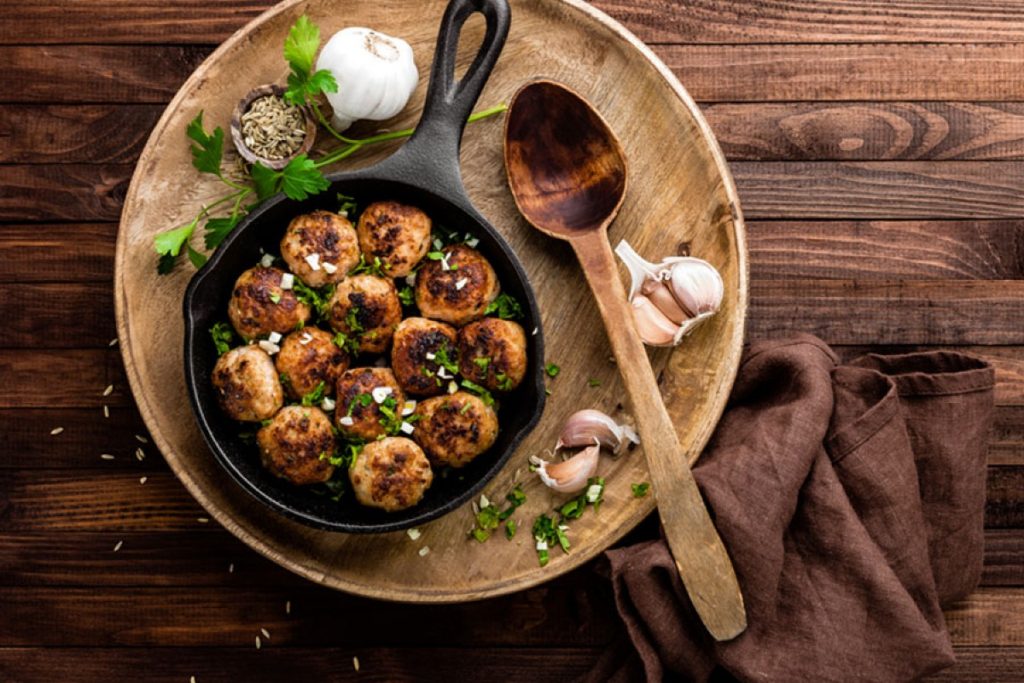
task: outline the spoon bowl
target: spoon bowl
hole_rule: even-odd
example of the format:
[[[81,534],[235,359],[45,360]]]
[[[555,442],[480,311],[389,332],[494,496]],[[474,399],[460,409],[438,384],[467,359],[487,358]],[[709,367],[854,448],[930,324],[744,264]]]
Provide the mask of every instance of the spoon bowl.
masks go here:
[[[551,81],[535,81],[518,91],[506,120],[505,141],[505,159],[510,184],[519,210],[534,227],[553,237],[565,239],[606,227],[618,213],[626,193],[627,163],[620,142],[603,118],[574,91]]]
[[[734,568],[707,511],[659,389],[644,346],[636,330],[633,311],[618,274],[606,231],[625,199],[627,162],[620,143],[603,118],[580,95],[553,81],[535,81],[521,88],[513,99],[506,122],[505,159],[509,184],[520,212],[537,230],[571,243],[598,305],[637,423],[666,538],[680,576],[695,609],[710,634],[719,641],[734,638],[746,628],[745,608]]]

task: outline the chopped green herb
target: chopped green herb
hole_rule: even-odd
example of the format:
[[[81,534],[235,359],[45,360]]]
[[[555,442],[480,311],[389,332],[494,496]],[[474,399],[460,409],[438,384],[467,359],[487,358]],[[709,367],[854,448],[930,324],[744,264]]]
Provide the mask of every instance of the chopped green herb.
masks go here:
[[[281,299],[281,294],[276,292],[269,294],[269,297],[272,303],[276,304],[280,303]]]
[[[304,395],[301,400],[301,404],[305,407],[309,407],[321,403],[324,397],[326,386],[325,381],[320,381],[316,387],[310,392]]]
[[[486,541],[494,530],[502,523],[506,524],[505,534],[510,540],[516,531],[516,523],[509,519],[516,509],[526,501],[526,497],[520,486],[516,486],[506,497],[510,504],[505,510],[500,510],[494,503],[489,503],[480,509],[475,518],[476,523],[475,527],[470,533],[477,541],[482,543]],[[508,531],[511,524],[512,530]]]
[[[363,332],[364,328],[358,318],[360,307],[356,305],[352,305],[346,314],[345,319],[345,323],[351,333],[356,334]]]
[[[350,275],[369,274],[381,277],[388,277],[387,271],[390,270],[391,265],[379,257],[375,256],[372,262],[367,262],[364,254],[360,254],[360,258],[359,262],[349,273]]]
[[[597,387],[601,386],[601,381],[597,379],[593,378],[589,378],[587,383],[589,387]]]
[[[440,261],[444,259],[445,255],[443,252],[434,250],[436,251],[431,251],[427,253],[427,259],[435,261]]]
[[[378,409],[382,416],[378,421],[384,429],[386,434],[390,435],[394,435],[399,433],[404,420],[399,413],[397,399],[393,396],[388,395],[379,405]]]
[[[503,391],[510,391],[513,386],[512,379],[504,372],[495,374],[495,378],[497,381],[497,389]]]
[[[359,341],[357,337],[347,335],[342,332],[338,332],[332,340],[334,344],[351,355],[354,355],[358,353]]]
[[[494,405],[494,399],[490,392],[486,388],[467,379],[462,379],[461,386],[479,396],[483,401],[485,405],[490,406]]]
[[[290,378],[288,374],[282,371],[279,375],[279,379],[280,383],[286,387],[290,386]]]
[[[650,483],[632,483],[631,486],[632,493],[635,498],[642,498],[646,496],[648,492],[650,487]]]
[[[339,203],[338,213],[344,215],[353,221],[357,216],[358,210],[358,206],[355,198],[342,193],[337,193],[337,200]]]
[[[512,540],[516,534],[517,528],[517,524],[514,519],[510,519],[506,522],[505,529],[505,534],[507,539]]]
[[[434,362],[445,368],[450,372],[454,373],[458,373],[459,369],[458,364],[454,358],[450,357],[449,352],[449,346],[447,340],[444,340],[435,352],[435,357]]]
[[[261,425],[262,427],[266,427],[270,426],[271,423],[272,425],[272,419],[263,419],[265,420],[261,420]]]
[[[234,334],[230,324],[223,322],[218,322],[213,325],[209,331],[219,356],[229,351],[234,338]]]
[[[290,29],[284,45],[284,56],[291,69],[287,82],[288,87],[283,97],[293,105],[304,105],[321,93],[337,93],[338,85],[332,73],[327,70],[313,71],[315,57],[320,44],[320,29],[303,14]]]
[[[472,404],[468,402],[466,402],[459,411],[459,415],[464,415],[472,406]]]
[[[515,298],[505,293],[501,293],[496,299],[489,304],[485,310],[485,315],[496,313],[498,318],[505,319],[521,318],[523,314],[521,306]]]
[[[415,302],[415,297],[413,288],[409,286],[406,286],[398,291],[398,296],[402,305],[407,306],[412,306]]]
[[[316,311],[318,318],[324,319],[327,315],[330,300],[333,295],[334,287],[333,285],[326,287],[321,291],[310,287],[300,280],[296,278],[293,284],[293,290],[298,300],[308,305]]]
[[[346,416],[351,417],[355,408],[357,405],[364,408],[369,406],[373,401],[372,395],[369,393],[361,393],[352,398],[347,408]]]
[[[553,363],[548,363],[545,368],[546,373],[549,377],[553,378],[559,375],[561,368],[557,365]]]
[[[474,359],[473,363],[479,367],[481,371],[486,373],[488,368],[491,361],[490,357],[479,357]]]

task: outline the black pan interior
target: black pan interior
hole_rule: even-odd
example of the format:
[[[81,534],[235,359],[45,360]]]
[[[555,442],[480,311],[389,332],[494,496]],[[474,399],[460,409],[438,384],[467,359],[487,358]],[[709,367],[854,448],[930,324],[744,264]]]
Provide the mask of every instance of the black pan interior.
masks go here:
[[[217,459],[243,488],[270,507],[311,526],[345,532],[382,532],[408,528],[440,516],[470,500],[499,471],[516,447],[537,422],[544,406],[543,339],[535,298],[523,270],[510,248],[478,214],[426,191],[400,182],[367,178],[344,178],[336,180],[329,191],[299,202],[282,197],[266,201],[241,224],[191,282],[185,297],[186,340],[185,351],[186,380],[194,411],[205,438]],[[449,229],[471,233],[480,240],[477,248],[489,259],[501,281],[502,289],[523,304],[524,317],[520,322],[527,332],[529,368],[526,379],[515,391],[502,397],[499,412],[500,433],[494,446],[461,470],[449,470],[445,476],[437,476],[421,504],[397,513],[386,513],[359,505],[348,490],[339,502],[274,477],[261,466],[255,443],[245,443],[238,434],[246,429],[227,417],[220,410],[209,378],[218,356],[207,332],[216,321],[226,320],[227,305],[235,279],[246,269],[260,262],[261,249],[279,255],[279,242],[290,219],[315,209],[338,210],[337,192],[355,197],[361,208],[376,200],[391,199],[415,205],[426,211],[436,223]]]

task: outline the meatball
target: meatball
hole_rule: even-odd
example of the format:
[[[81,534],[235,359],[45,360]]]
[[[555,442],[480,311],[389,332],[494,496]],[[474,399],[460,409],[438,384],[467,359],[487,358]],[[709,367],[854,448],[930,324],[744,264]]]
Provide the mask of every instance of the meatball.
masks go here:
[[[280,285],[284,272],[277,268],[258,266],[247,270],[236,280],[228,308],[229,319],[240,336],[248,341],[275,332],[286,333],[304,324],[310,318],[311,310],[307,304],[299,300],[293,289],[282,289]]]
[[[523,327],[512,321],[488,317],[467,325],[458,331],[458,349],[461,375],[493,391],[511,391],[522,382],[527,368],[526,338]]]
[[[499,294],[500,288],[497,276],[488,261],[477,251],[463,244],[446,246],[442,251],[444,259],[428,261],[419,271],[416,278],[415,298],[418,308],[424,316],[458,325],[463,325],[483,316],[487,307]]]
[[[382,353],[387,347],[402,316],[401,304],[396,289],[392,280],[371,275],[357,275],[347,278],[338,284],[327,306],[328,322],[333,329],[355,339],[356,350],[365,353]]]
[[[324,482],[331,478],[335,468],[327,459],[335,455],[336,444],[330,419],[317,407],[287,406],[279,411],[268,424],[259,430],[256,437],[263,465],[274,475],[297,485],[305,485]]]
[[[432,221],[423,211],[415,207],[391,201],[374,202],[363,210],[358,221],[357,230],[359,245],[367,260],[371,261],[377,256],[387,265],[386,272],[390,277],[404,277],[410,274],[417,263],[425,257],[429,250],[431,241]]]
[[[415,424],[413,438],[424,449],[432,463],[458,468],[464,466],[493,445],[498,435],[498,422],[496,412],[479,397],[464,391],[459,391],[451,395],[434,397],[420,402],[415,413],[419,419]]]
[[[317,389],[321,382],[324,384],[324,395],[332,394],[336,383],[342,372],[348,368],[349,356],[333,342],[333,335],[314,327],[308,327],[294,332],[284,338],[275,362],[277,370],[281,375],[281,381],[292,398],[299,399]]]
[[[284,399],[283,392],[274,363],[266,352],[257,346],[242,346],[231,350],[221,356],[214,366],[212,381],[220,406],[232,419],[245,422],[258,422],[271,417],[282,407]]]
[[[429,462],[420,447],[409,439],[401,437],[391,437],[365,444],[349,471],[349,476],[355,496],[361,504],[391,512],[406,509],[418,503],[432,483],[433,475]]]
[[[381,410],[381,404],[373,398],[373,389],[388,388],[392,391],[382,401],[383,405],[389,407],[399,415],[404,405],[405,397],[392,371],[387,368],[352,368],[342,373],[337,383],[335,418],[340,433],[346,437],[369,441],[387,434],[382,420],[386,420],[387,416]]]
[[[409,394],[428,396],[440,394],[444,391],[457,370],[456,359],[456,330],[447,324],[417,317],[411,317],[402,321],[396,329],[391,354],[391,366],[400,385]]]
[[[358,264],[360,254],[355,230],[347,218],[335,213],[319,210],[295,218],[290,222],[280,243],[281,254],[291,271],[312,287],[320,287],[341,281],[351,269]]]

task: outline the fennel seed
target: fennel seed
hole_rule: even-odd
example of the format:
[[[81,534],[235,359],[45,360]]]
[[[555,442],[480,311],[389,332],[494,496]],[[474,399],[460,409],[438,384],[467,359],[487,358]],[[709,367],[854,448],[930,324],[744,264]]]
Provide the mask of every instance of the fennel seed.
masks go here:
[[[268,95],[253,101],[246,112],[241,117],[241,130],[245,144],[255,154],[265,159],[278,160],[288,158],[297,152],[305,140],[305,119],[300,108],[286,103],[280,96]]]

